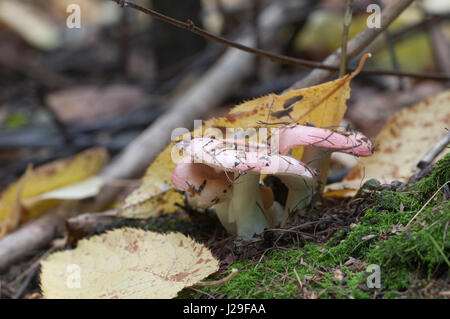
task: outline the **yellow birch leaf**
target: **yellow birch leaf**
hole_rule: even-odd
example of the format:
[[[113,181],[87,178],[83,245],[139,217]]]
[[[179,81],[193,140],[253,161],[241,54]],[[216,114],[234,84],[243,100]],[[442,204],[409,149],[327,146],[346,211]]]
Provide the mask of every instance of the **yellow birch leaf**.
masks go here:
[[[164,299],[176,297],[179,291],[195,284],[219,269],[219,263],[205,246],[180,233],[163,234],[131,228],[121,228],[103,234],[79,241],[76,249],[54,253],[41,262],[41,287],[43,297],[49,299],[57,298],[66,299],[111,299],[140,298]]]
[[[40,194],[40,195],[22,200],[22,205],[26,208],[31,208],[41,201],[57,199],[58,200],[80,200],[96,196],[100,192],[101,188],[105,183],[104,179],[100,176],[94,176],[86,179],[80,182],[74,183],[55,190]]]
[[[21,203],[21,198],[25,184],[32,171],[32,165],[29,165],[23,177],[19,182],[18,186],[18,190],[16,194],[16,199],[12,207],[11,211],[6,217],[4,221],[0,225],[0,238],[4,237],[4,236],[18,227],[24,209]]]
[[[108,155],[105,149],[101,148],[94,148],[82,152],[72,158],[68,159],[58,160],[38,167],[29,172],[22,192],[21,201],[32,198],[44,193],[61,188],[65,186],[79,182],[88,178],[98,173],[104,166],[108,159]],[[20,180],[10,185],[0,196],[0,221],[4,220],[11,212],[19,190],[20,182],[24,177],[23,175]],[[45,211],[59,201],[56,200],[43,200],[35,203],[27,207],[26,213],[22,214],[21,218],[21,222],[27,221]]]
[[[335,127],[340,124],[346,111],[346,101],[350,96],[350,80],[358,74],[369,54],[366,54],[362,59],[358,70],[341,78],[315,86],[291,91],[281,95],[271,94],[245,102],[233,108],[226,117],[214,118],[205,121],[203,126],[190,134],[195,137],[200,136],[209,128],[218,128],[223,130],[227,128],[242,129],[275,128],[280,126],[294,123],[303,124],[310,122],[319,127]],[[175,202],[181,203],[183,199],[182,195],[174,191],[171,181],[171,175],[175,165],[171,156],[173,141],[156,159],[147,170],[140,187],[128,196],[119,212],[119,216],[133,218],[146,218],[153,217],[176,210]],[[303,146],[293,149],[292,155],[298,159],[302,156]]]
[[[395,180],[405,182],[411,177],[417,164],[427,152],[434,145],[446,134],[450,124],[450,89],[431,97],[411,107],[406,108],[393,115],[380,132],[375,140],[376,152],[370,157],[360,158],[358,163],[342,182],[336,183],[328,186],[326,191],[333,191],[341,189],[351,189],[354,191],[345,193],[349,196],[354,195],[356,191],[367,180],[374,178],[383,183],[390,183]],[[447,147],[435,160],[442,158],[450,151]]]

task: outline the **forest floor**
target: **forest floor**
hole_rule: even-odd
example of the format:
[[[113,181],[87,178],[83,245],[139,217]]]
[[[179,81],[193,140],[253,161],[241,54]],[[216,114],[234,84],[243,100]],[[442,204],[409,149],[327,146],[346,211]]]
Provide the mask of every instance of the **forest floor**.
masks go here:
[[[294,217],[292,222],[283,229],[269,229],[249,242],[227,235],[213,212],[198,212],[186,207],[175,213],[145,220],[118,220],[106,228],[132,226],[159,232],[180,231],[207,245],[221,262],[221,270],[215,275],[215,279],[226,277],[234,267],[238,270],[237,275],[229,281],[217,286],[186,288],[179,294],[180,298],[448,298],[450,290],[449,271],[449,240],[450,206],[448,181],[450,177],[450,154],[435,165],[434,169],[429,169],[406,184],[396,183],[381,185],[376,180],[370,180],[363,185],[357,195],[350,199],[319,199],[314,206]],[[11,268],[3,277],[5,297],[17,295],[30,296],[39,292],[37,271],[39,267],[31,267],[34,271],[27,271],[45,251],[39,251],[29,259]],[[26,286],[19,279],[30,278]],[[103,232],[103,228],[96,230],[95,234]]]

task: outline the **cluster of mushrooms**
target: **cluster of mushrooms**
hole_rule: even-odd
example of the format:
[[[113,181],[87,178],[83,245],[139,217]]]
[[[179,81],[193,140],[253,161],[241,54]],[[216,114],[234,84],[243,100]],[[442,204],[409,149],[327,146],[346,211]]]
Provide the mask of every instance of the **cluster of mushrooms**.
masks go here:
[[[287,154],[296,146],[305,146],[303,161],[307,157],[315,157],[318,163],[330,153],[335,151],[348,153],[358,156],[370,156],[373,152],[373,146],[370,140],[360,133],[351,131],[340,131],[302,125],[291,125],[276,128],[267,142],[251,142],[241,139],[196,138],[179,142],[175,145],[184,155],[172,173],[172,182],[175,187],[186,192],[191,202],[196,202],[198,207],[206,208],[210,207],[214,208],[221,223],[230,234],[250,238],[262,232],[266,228],[284,224],[291,213],[304,208],[310,203],[318,186],[318,171]],[[272,190],[261,183],[261,174],[276,176],[287,186],[288,192],[285,208],[275,201]]]

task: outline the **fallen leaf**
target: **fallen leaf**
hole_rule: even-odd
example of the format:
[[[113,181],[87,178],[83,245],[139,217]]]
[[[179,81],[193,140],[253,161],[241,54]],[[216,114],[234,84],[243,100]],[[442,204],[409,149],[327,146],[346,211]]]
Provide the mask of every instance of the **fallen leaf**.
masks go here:
[[[216,118],[205,121],[203,126],[190,134],[195,137],[204,135],[208,129],[215,128],[222,129],[231,128],[244,130],[249,129],[256,129],[264,127],[274,128],[291,123],[305,124],[309,122],[319,127],[335,127],[339,125],[346,111],[346,101],[350,95],[350,80],[357,75],[368,55],[362,59],[358,70],[334,81],[311,87],[297,90],[292,90],[282,95],[270,94],[241,104],[233,108],[226,117]],[[147,170],[140,187],[128,196],[120,210],[119,216],[133,218],[148,218],[175,211],[176,209],[175,202],[181,203],[183,199],[182,195],[174,191],[171,181],[171,175],[175,165],[171,156],[173,141],[156,159]],[[291,154],[298,159],[302,157],[303,147],[296,147]]]
[[[411,176],[417,164],[430,148],[445,135],[450,125],[450,89],[425,100],[411,107],[406,108],[398,112],[388,121],[375,140],[376,150],[373,156],[359,159],[358,163],[342,182],[331,184],[326,188],[327,192],[343,189],[352,189],[353,192],[346,191],[345,195],[353,195],[358,188],[367,180],[376,179],[383,183],[388,184],[394,181],[406,182]],[[435,160],[436,161],[450,151],[447,147]]]
[[[180,290],[195,284],[219,269],[218,262],[207,248],[188,237],[180,233],[161,234],[132,228],[121,228],[103,234],[79,241],[77,249],[54,253],[41,262],[41,287],[43,297],[49,299],[57,298],[66,299],[95,299],[100,298],[111,299],[134,298],[174,298]]]
[[[13,230],[17,228],[20,222],[21,217],[23,213],[24,209],[21,202],[21,199],[24,187],[32,171],[32,165],[29,165],[24,175],[18,183],[18,188],[15,201],[13,204],[11,211],[6,217],[3,223],[0,224],[0,238],[4,237],[8,233]]]
[[[47,96],[46,100],[48,104],[56,113],[61,120],[66,122],[77,121],[87,123],[109,118],[134,111],[143,105],[146,96],[141,90],[136,87],[127,85],[114,85],[104,88],[100,88],[89,86],[80,86],[54,92]]]
[[[96,196],[99,192],[101,188],[104,184],[104,179],[99,176],[94,176],[89,178],[78,183],[75,183],[55,190],[41,194],[37,196],[26,199],[22,201],[22,205],[27,209],[31,208],[36,205],[40,201],[53,199],[66,200],[79,200],[88,198]]]
[[[108,155],[105,149],[101,148],[93,148],[82,152],[72,158],[68,159],[59,160],[37,167],[30,172],[25,183],[21,198],[22,202],[40,195],[84,180],[98,173],[106,163],[108,159]],[[0,222],[11,213],[19,191],[20,180],[6,188],[0,197]],[[59,201],[56,200],[40,200],[27,207],[26,214],[22,214],[21,218],[21,222],[27,221],[45,211]]]

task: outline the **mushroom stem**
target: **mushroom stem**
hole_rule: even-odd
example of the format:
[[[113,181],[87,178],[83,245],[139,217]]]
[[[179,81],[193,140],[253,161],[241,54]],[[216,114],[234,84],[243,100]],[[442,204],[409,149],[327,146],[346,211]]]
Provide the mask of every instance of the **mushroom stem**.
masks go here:
[[[284,212],[281,224],[281,226],[285,226],[285,225],[290,213],[304,208],[310,203],[315,192],[316,183],[314,178],[303,179],[300,183],[292,178],[291,176],[280,176],[281,181],[286,185],[289,189]]]
[[[246,238],[251,238],[255,233],[258,234],[264,231],[267,226],[267,222],[263,210],[263,205],[259,189],[259,180],[260,174],[247,172],[247,173],[239,175],[235,172],[235,179],[233,185],[233,195],[229,205],[229,221],[231,222],[236,221],[236,232],[238,236],[242,236]]]
[[[236,232],[236,223],[234,222],[230,222],[230,218],[229,211],[230,204],[229,200],[224,202],[220,203],[213,206],[216,212],[216,214],[222,225],[226,230],[227,232],[231,234],[235,234]]]

